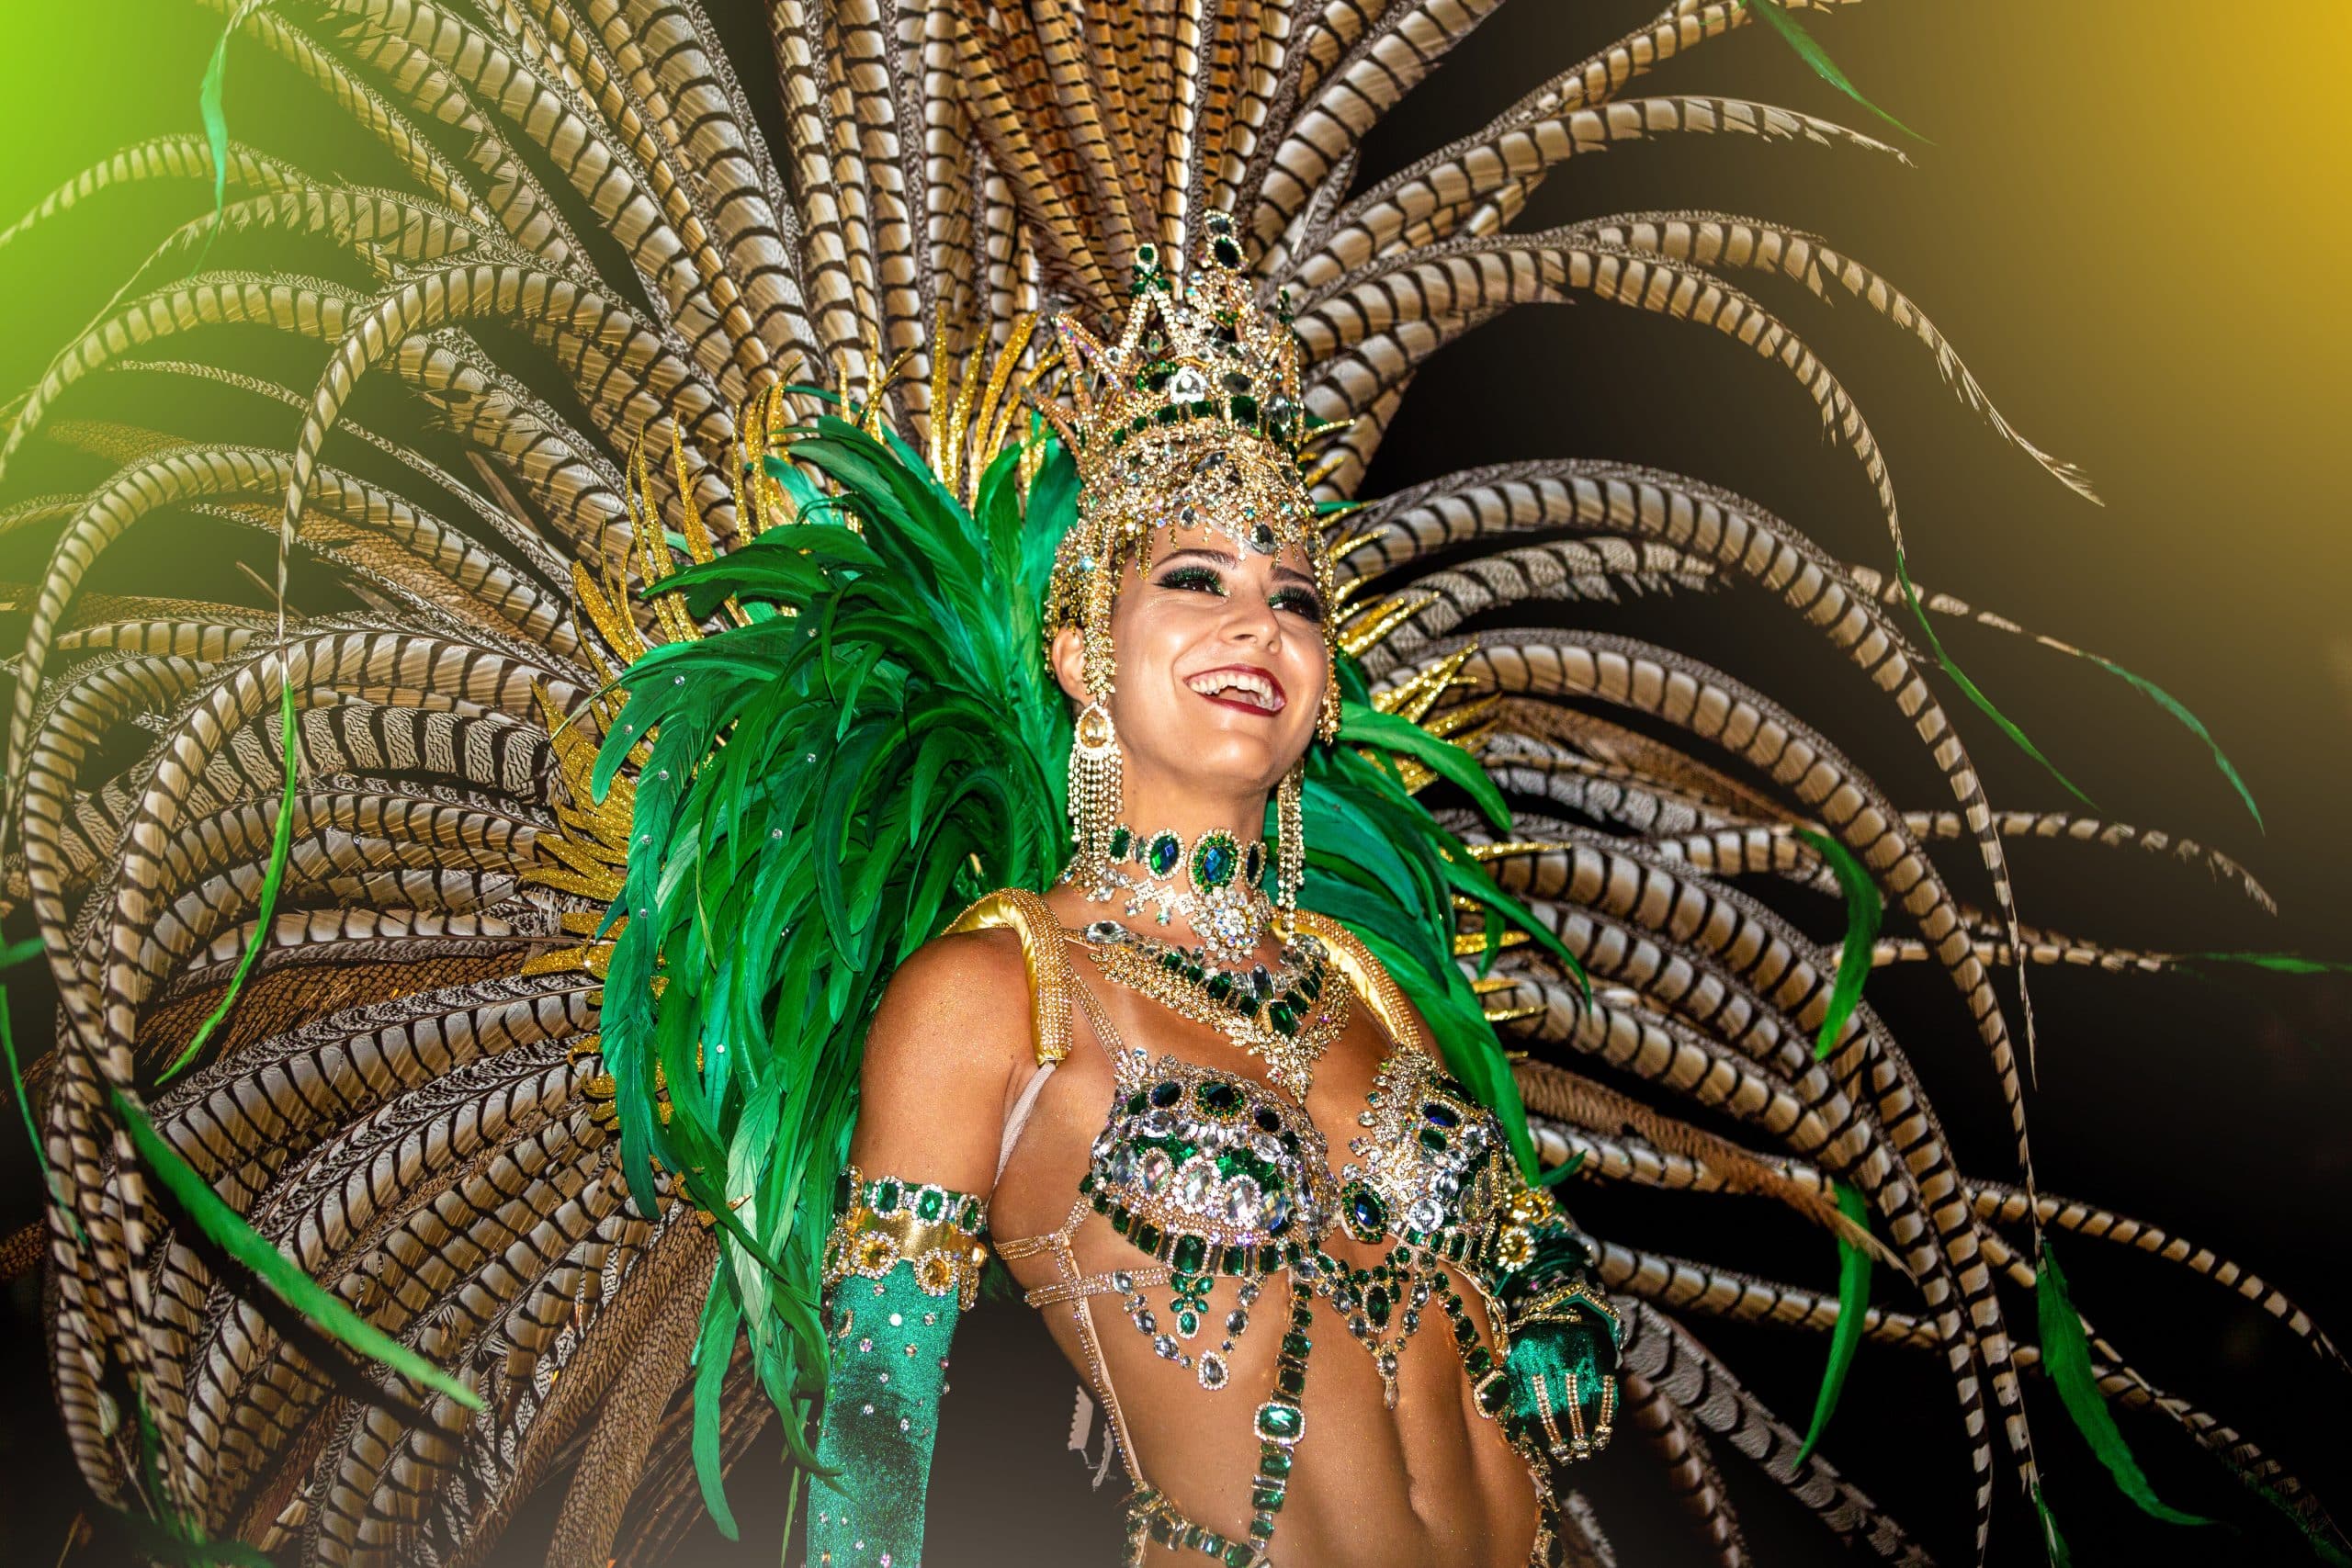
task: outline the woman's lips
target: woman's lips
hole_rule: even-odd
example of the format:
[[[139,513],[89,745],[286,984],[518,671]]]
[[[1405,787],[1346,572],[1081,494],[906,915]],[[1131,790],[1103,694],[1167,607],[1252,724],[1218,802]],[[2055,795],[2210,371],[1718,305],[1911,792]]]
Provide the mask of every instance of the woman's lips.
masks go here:
[[[1280,682],[1270,671],[1256,666],[1230,665],[1200,671],[1184,678],[1185,686],[1207,700],[1260,716],[1272,716],[1286,706],[1286,696]]]

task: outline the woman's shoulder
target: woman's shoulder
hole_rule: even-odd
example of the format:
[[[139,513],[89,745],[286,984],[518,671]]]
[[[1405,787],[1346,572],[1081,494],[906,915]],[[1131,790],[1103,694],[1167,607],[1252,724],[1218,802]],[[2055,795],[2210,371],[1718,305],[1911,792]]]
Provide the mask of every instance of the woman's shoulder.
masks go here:
[[[962,994],[975,1003],[985,1004],[1002,998],[1009,1006],[1021,1003],[1026,984],[1022,944],[1015,931],[1001,927],[952,928],[922,943],[899,963],[890,980],[891,988],[922,996],[937,993]]]
[[[955,1016],[990,1043],[1038,1064],[1057,1060],[1067,1051],[1069,973],[1059,924],[1038,894],[1021,889],[1001,889],[974,902],[942,932],[909,954],[893,976],[886,1006],[927,1014]]]
[[[869,1099],[876,1092],[877,1080],[911,1073],[933,1085],[1009,1081],[1030,1056],[1032,1030],[1025,976],[1018,942],[1004,932],[983,931],[940,935],[923,943],[896,965],[884,989],[865,1039],[863,1069]]]

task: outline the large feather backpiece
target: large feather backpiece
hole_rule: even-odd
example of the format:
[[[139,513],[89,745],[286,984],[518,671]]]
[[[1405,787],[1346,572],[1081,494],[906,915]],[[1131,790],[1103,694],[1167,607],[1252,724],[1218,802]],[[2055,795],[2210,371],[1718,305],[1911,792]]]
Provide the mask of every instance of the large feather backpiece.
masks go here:
[[[696,0],[209,0],[232,28],[232,82],[322,93],[377,170],[369,181],[243,144],[233,85],[212,134],[125,148],[62,186],[0,245],[116,186],[179,183],[187,220],[85,330],[61,343],[0,435],[0,531],[47,548],[15,661],[5,784],[8,897],[46,946],[60,1017],[26,1071],[54,1198],[44,1243],[52,1364],[65,1435],[105,1503],[288,1562],[481,1562],[531,1497],[557,1487],[554,1558],[661,1559],[703,1507],[704,1470],[793,1404],[808,1303],[795,1196],[837,1156],[747,1125],[731,1098],[763,1073],[776,1105],[842,1105],[852,1056],[834,1051],[891,963],[965,888],[1050,872],[1058,739],[1026,631],[1056,478],[1016,385],[1050,395],[1038,313],[1114,309],[1136,245],[1181,254],[1213,208],[1241,219],[1264,299],[1288,293],[1311,409],[1343,423],[1316,479],[1351,497],[1417,372],[1448,342],[1529,302],[1589,298],[1689,322],[1785,368],[1898,525],[1883,456],[1848,394],[1792,324],[1742,292],[1742,272],[1775,271],[1916,335],[1967,407],[2066,481],[2004,421],[1914,301],[1860,264],[1789,226],[1728,212],[1625,212],[1533,234],[1510,225],[1546,177],[1580,154],[1631,141],[1736,130],[1766,143],[1885,151],[1816,116],[1724,96],[1651,92],[1651,74],[1743,30],[1756,6],[1687,0],[1561,69],[1473,131],[1361,188],[1357,151],[1498,0],[775,0],[748,39]],[[1430,990],[1457,1051],[1480,1038],[1476,1009],[1525,1055],[1482,1090],[1523,1093],[1544,1160],[1598,1182],[1770,1194],[1863,1246],[1853,1213],[1911,1281],[1859,1303],[1617,1242],[1600,1244],[1611,1287],[1631,1302],[1626,1423],[1662,1456],[1715,1556],[1736,1560],[1737,1520],[1707,1455],[1729,1440],[1838,1531],[1896,1560],[1919,1549],[1700,1344],[1703,1317],[1828,1327],[1918,1349],[1948,1373],[1983,1552],[1999,1469],[2041,1498],[2020,1380],[2043,1359],[2013,1314],[2052,1231],[2120,1238],[2237,1292],[2337,1366],[2334,1346],[2288,1299],[2236,1263],[2114,1213],[2039,1191],[2015,1031],[1989,971],[2064,962],[2162,965],[2022,924],[2003,843],[2022,834],[2199,856],[2261,899],[2234,864],[2138,829],[2059,812],[1995,812],[1930,678],[1937,646],[1902,592],[1815,547],[1792,523],[1695,478],[1563,458],[1464,471],[1336,519],[1360,707],[1315,829],[1358,868],[1462,761],[1521,807],[1506,838],[1493,818],[1440,815],[1549,940],[1454,908],[1457,861],[1350,882],[1336,859],[1309,888]],[[1647,642],[1564,628],[1577,604],[1629,586],[1753,584],[1819,629],[1916,733],[1951,799],[1901,807],[1784,703],[1732,673]],[[2017,1185],[1962,1171],[1905,1047],[1868,1004],[1836,1007],[1837,951],[1742,888],[1763,880],[1828,910],[1858,869],[1887,908],[1873,964],[1919,964],[1947,976],[2014,1124]],[[354,1364],[185,1224],[153,1174],[183,1161],[243,1222],[392,1338],[453,1375],[476,1407],[370,1362]],[[2153,1411],[2290,1512],[2326,1551],[2336,1539],[2294,1475],[2221,1420],[2148,1382],[2071,1304],[2052,1362],[2115,1406]],[[165,517],[274,537],[285,573],[248,602],[88,592],[95,569]],[[778,936],[733,985],[644,1015],[657,947],[664,975],[701,975],[718,921]],[[666,886],[636,854],[632,820],[690,849]],[[974,769],[959,702],[1020,731]],[[1972,844],[1989,909],[1962,897],[1932,851]],[[159,428],[145,389],[197,393],[209,417]],[[904,703],[934,726],[912,741],[860,726]],[[761,1017],[770,997],[823,976],[807,1018]],[[226,1021],[169,1071],[257,949]]]

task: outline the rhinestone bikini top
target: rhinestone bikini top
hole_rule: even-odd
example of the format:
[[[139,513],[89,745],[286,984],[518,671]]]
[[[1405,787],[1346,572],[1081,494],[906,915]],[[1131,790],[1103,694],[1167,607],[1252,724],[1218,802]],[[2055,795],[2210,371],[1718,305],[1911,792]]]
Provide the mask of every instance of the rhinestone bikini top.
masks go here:
[[[1119,1089],[1102,1133],[1094,1140],[1080,1192],[1130,1241],[1181,1272],[1261,1277],[1310,1253],[1335,1223],[1365,1242],[1393,1236],[1464,1264],[1487,1264],[1508,1227],[1502,1223],[1511,1187],[1509,1152],[1498,1121],[1433,1060],[1396,984],[1346,927],[1310,911],[1299,911],[1297,926],[1326,944],[1336,969],[1396,1041],[1369,1095],[1339,1182],[1330,1178],[1326,1138],[1302,1107],[1253,1078],[1133,1048],[1114,1056]],[[1005,888],[975,902],[950,925],[951,931],[1005,926],[1019,934],[1030,981],[1036,1060],[1058,1062],[1069,1051],[1072,1005],[1081,993],[1064,949],[1064,930],[1038,894]]]
[[[1326,1136],[1302,1108],[1255,1078],[1136,1049],[1117,1059],[1118,1096],[1093,1145],[1080,1191],[1128,1242],[1181,1273],[1259,1277],[1295,1264],[1338,1225],[1363,1243],[1393,1238],[1462,1263],[1487,1261],[1509,1195],[1508,1152],[1493,1117],[1422,1050],[1398,1044],[1382,1066],[1339,1180],[1330,1174]]]

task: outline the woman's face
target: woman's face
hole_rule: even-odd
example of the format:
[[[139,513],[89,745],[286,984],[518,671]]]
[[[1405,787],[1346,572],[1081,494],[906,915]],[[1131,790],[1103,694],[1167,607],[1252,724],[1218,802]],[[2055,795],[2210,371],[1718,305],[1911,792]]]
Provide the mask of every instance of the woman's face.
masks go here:
[[[1131,796],[1212,788],[1237,793],[1271,790],[1311,742],[1328,677],[1322,604],[1305,553],[1293,546],[1273,558],[1240,551],[1229,536],[1212,528],[1169,527],[1154,532],[1147,569],[1139,578],[1123,574],[1111,616],[1117,682],[1111,705]],[[1065,629],[1055,646],[1055,664],[1064,691],[1083,703],[1079,633]]]

